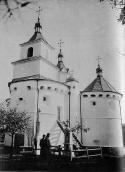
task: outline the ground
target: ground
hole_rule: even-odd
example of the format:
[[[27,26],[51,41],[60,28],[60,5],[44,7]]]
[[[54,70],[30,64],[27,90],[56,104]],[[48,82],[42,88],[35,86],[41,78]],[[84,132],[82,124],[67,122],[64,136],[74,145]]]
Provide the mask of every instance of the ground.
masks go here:
[[[115,172],[125,172],[125,156],[124,156],[121,158],[111,158],[105,157],[98,161],[100,163],[91,163],[91,164],[87,161],[81,166],[78,161],[75,166],[73,161],[71,165],[71,163],[69,164],[65,159],[62,164],[62,160],[61,158],[61,162],[56,156],[54,162],[52,161],[48,162],[43,159],[40,159],[40,157],[36,156],[20,157],[19,154],[15,155],[12,157],[10,157],[10,149],[7,148],[6,149],[2,143],[0,146],[0,171],[19,171],[29,170],[38,171],[43,170],[43,171],[47,170],[51,171],[55,170],[64,172],[65,171],[76,171],[77,168],[77,171],[94,172],[106,172],[110,171]],[[125,154],[125,150],[124,148],[124,152]],[[88,161],[91,162],[91,160]],[[60,161],[61,163],[59,163]]]

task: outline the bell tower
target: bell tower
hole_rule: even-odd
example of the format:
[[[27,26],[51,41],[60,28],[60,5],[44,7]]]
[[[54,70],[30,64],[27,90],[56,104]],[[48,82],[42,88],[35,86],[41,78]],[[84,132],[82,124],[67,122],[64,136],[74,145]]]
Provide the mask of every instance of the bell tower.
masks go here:
[[[12,62],[13,66],[13,79],[24,78],[31,77],[46,78],[52,79],[54,80],[58,80],[57,75],[58,71],[58,67],[54,64],[53,59],[53,58],[55,54],[54,48],[47,42],[42,33],[42,26],[40,20],[40,16],[39,18],[40,13],[39,11],[37,22],[35,24],[34,29],[34,33],[30,39],[28,41],[21,44],[20,45],[21,49],[20,58],[18,61]],[[40,11],[40,9],[38,10]]]

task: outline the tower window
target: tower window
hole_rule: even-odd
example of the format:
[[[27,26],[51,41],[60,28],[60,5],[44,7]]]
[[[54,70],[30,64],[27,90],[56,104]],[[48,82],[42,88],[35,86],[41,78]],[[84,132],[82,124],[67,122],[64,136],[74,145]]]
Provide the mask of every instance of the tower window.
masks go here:
[[[83,94],[83,97],[87,97],[89,96],[85,94],[84,96]]]
[[[91,97],[95,97],[96,95],[95,94],[91,94]]]
[[[31,86],[27,86],[28,90],[31,90]]]
[[[29,47],[31,48],[28,48],[27,57],[32,57],[33,55],[33,47]]]
[[[103,97],[103,95],[101,94],[99,94],[99,97]]]
[[[23,99],[24,98],[19,98],[19,101],[22,101]]]
[[[46,101],[48,99],[45,97],[43,97],[43,101]]]
[[[17,89],[17,87],[14,87],[15,92]]]
[[[108,95],[107,93],[106,97],[110,97],[109,93]]]
[[[44,87],[45,86],[41,86],[40,89],[43,89]]]
[[[96,102],[94,101],[92,103],[94,107],[96,104]]]
[[[48,87],[48,90],[52,89],[50,88],[52,87]]]
[[[89,103],[93,106],[96,106],[96,101],[92,101]]]

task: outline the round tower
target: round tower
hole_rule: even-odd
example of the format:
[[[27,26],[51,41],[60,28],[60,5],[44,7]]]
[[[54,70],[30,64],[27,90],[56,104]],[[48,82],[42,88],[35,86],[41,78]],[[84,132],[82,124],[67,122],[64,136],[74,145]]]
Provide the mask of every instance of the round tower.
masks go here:
[[[113,88],[110,83],[106,81],[103,77],[102,72],[102,70],[99,64],[96,70],[97,78],[87,87],[81,92],[81,110],[82,130],[82,141],[85,146],[91,146],[112,147],[122,147],[123,145],[122,132],[122,126],[121,111],[120,102],[122,95]]]

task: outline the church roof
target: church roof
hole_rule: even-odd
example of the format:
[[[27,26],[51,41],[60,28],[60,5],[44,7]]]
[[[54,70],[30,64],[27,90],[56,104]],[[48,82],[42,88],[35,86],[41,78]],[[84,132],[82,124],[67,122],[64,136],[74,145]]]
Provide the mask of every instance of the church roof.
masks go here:
[[[27,81],[28,81],[31,80],[29,81],[34,80],[43,80],[50,81],[61,84],[62,85],[68,86],[65,84],[65,83],[54,80],[43,76],[44,75],[38,74],[37,75],[27,76],[28,77],[15,78],[10,82],[8,84],[9,88],[12,83],[20,82],[24,81],[22,82]]]
[[[102,70],[99,65],[97,69],[96,68],[97,78],[92,81],[82,92],[111,92],[121,94],[118,92],[117,91],[107,80],[103,78],[102,74]]]
[[[41,32],[42,28],[42,27],[40,23],[40,19],[38,16],[38,20],[35,24],[35,28],[34,26],[35,31],[33,35],[28,41],[23,43],[24,44],[19,44],[22,45],[23,45],[37,41],[42,41],[43,42],[51,48],[54,49],[46,40],[43,36]]]
[[[32,80],[37,79],[35,80],[39,79],[37,80],[41,79],[45,79],[47,78],[39,74],[35,75],[25,77],[17,78],[16,78],[11,81],[11,83],[13,83],[23,81]]]
[[[46,40],[43,36],[42,33],[38,32],[34,32],[33,36],[26,42],[22,43],[24,44],[19,44],[22,45],[26,44],[37,41],[42,41],[43,42],[51,48],[54,49]]]

